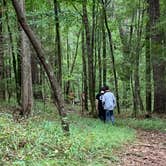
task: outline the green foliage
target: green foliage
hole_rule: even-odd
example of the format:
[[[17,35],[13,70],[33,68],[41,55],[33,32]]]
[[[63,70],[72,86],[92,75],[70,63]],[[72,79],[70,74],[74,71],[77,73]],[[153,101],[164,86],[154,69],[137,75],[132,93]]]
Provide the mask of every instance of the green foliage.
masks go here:
[[[159,130],[165,132],[166,132],[166,120],[162,119],[160,119],[156,117],[157,118],[147,119],[135,119],[131,118],[121,119],[117,121],[118,125],[122,126],[126,126],[134,128],[140,128],[146,130]]]
[[[82,118],[75,115],[69,117],[71,125],[71,134],[68,138],[64,136],[59,123],[58,116],[54,112],[54,110],[48,110],[52,107],[46,105],[46,110],[39,116],[37,115],[27,121],[20,123],[16,123],[12,121],[12,117],[5,113],[0,115],[0,142],[1,140],[0,149],[0,156],[1,164],[8,165],[18,165],[22,166],[27,165],[33,166],[40,165],[72,165],[107,165],[110,161],[114,162],[118,160],[112,153],[113,150],[120,147],[124,142],[133,140],[134,136],[134,130],[132,130],[127,127],[117,127],[110,124],[105,124],[98,120],[87,118]],[[36,106],[35,111],[40,110],[43,104],[39,103]]]

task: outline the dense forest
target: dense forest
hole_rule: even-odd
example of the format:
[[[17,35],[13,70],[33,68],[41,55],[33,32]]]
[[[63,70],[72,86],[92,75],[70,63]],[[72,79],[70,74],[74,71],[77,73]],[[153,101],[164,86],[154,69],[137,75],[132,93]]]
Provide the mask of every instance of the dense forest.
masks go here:
[[[45,115],[46,107],[51,104],[51,109],[56,110],[50,113],[50,116],[59,117],[58,121],[60,121],[62,130],[68,137],[73,131],[72,122],[70,112],[78,115],[77,119],[83,117],[89,120],[82,119],[80,126],[87,122],[92,125],[92,120],[98,126],[96,120],[98,112],[95,103],[96,95],[101,87],[105,85],[109,86],[111,91],[115,94],[117,105],[115,111],[116,116],[120,118],[128,115],[137,121],[140,117],[151,119],[157,117],[164,118],[166,113],[166,0],[46,0],[0,0],[0,112],[0,116],[5,113],[11,114],[14,123],[24,123],[29,120],[30,121],[38,115],[41,117]],[[0,157],[6,162],[6,158],[0,152]],[[65,142],[63,146],[68,147],[68,142]],[[38,103],[43,106],[37,108]],[[160,124],[164,127],[163,122]]]

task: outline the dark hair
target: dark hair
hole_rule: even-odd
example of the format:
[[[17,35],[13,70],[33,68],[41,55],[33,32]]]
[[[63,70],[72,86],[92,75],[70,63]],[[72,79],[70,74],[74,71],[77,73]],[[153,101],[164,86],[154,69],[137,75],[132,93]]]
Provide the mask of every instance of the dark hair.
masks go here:
[[[105,90],[109,90],[109,86],[106,85],[104,86]]]
[[[104,86],[100,88],[100,91],[105,91],[105,87]]]

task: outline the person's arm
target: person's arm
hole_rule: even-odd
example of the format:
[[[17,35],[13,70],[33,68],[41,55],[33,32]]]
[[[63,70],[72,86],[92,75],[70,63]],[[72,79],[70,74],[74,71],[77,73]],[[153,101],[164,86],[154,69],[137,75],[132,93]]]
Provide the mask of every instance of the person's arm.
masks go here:
[[[103,95],[101,97],[103,107],[105,103],[105,96]]]

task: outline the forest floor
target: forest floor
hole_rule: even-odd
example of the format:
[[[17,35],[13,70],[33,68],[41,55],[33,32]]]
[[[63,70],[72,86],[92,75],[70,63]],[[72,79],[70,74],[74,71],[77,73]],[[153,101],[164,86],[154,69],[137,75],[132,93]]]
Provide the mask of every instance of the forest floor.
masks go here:
[[[128,145],[127,143],[122,149],[122,151],[118,151],[116,152],[120,162],[118,163],[116,163],[116,165],[121,166],[166,166],[166,133],[165,133],[158,131],[151,131],[137,130],[137,134],[136,141],[132,144]]]
[[[59,118],[55,112],[55,107],[50,104],[43,105],[43,103],[35,103],[34,116],[25,121],[16,124],[11,114],[13,107],[0,105],[0,165],[11,166],[9,165],[18,166],[22,166],[26,165],[30,166],[34,166],[38,165],[43,166],[47,165],[52,166],[63,166],[67,165],[74,166],[166,166],[166,117],[158,117],[155,115],[150,119],[146,119],[141,116],[137,118],[132,118],[127,114],[116,115],[116,122],[114,127],[108,123],[106,124],[98,119],[81,116],[80,115],[79,107],[68,107],[68,118],[70,122],[71,130],[71,134],[69,138],[64,137],[60,127]]]

